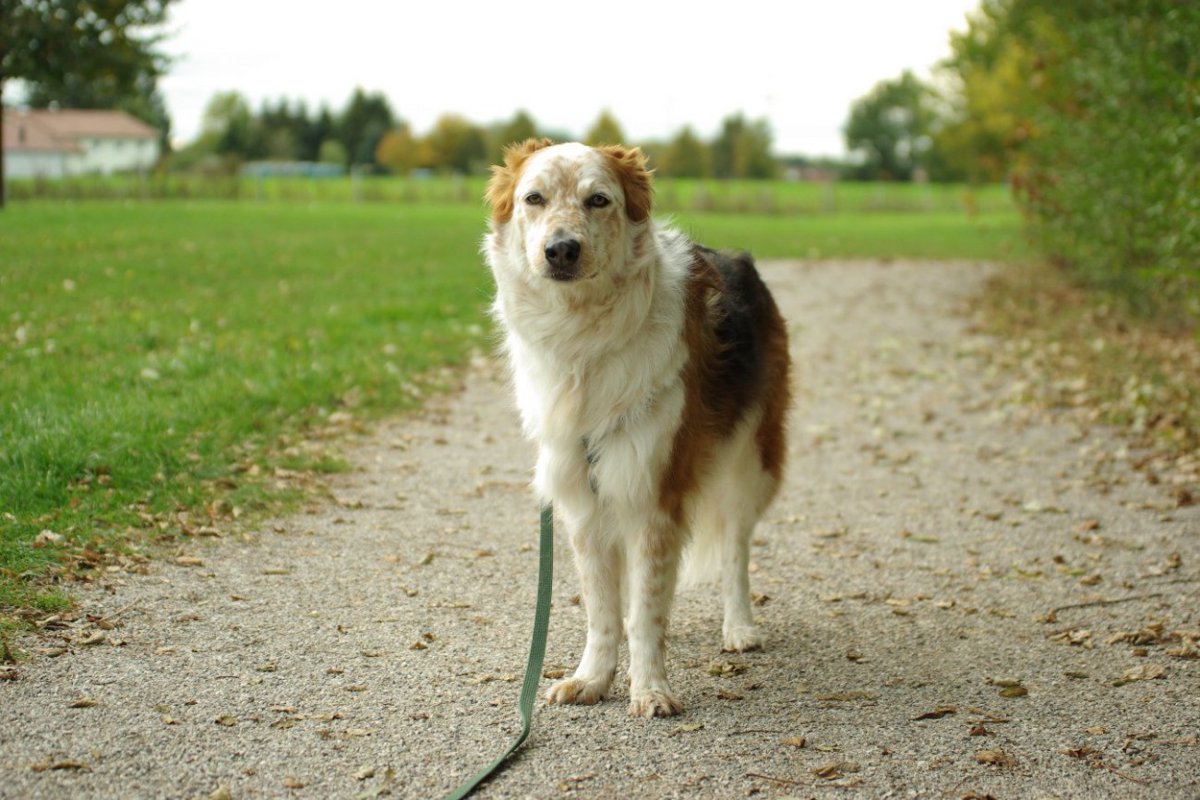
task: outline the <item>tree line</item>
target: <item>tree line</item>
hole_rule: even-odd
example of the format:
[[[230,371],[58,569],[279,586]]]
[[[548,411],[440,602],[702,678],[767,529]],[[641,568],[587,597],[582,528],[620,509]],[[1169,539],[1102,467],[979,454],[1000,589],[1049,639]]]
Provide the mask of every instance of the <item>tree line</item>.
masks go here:
[[[171,157],[172,168],[230,171],[250,161],[293,161],[330,163],[350,170],[383,172],[404,175],[419,171],[465,174],[483,173],[500,160],[505,145],[541,135],[560,141],[578,138],[592,145],[629,142],[617,117],[605,109],[581,136],[540,126],[528,111],[519,110],[509,119],[483,126],[452,112],[440,116],[428,131],[419,132],[394,112],[386,96],[357,88],[342,111],[335,113],[324,107],[311,111],[303,101],[264,102],[256,112],[239,92],[219,93],[206,106],[200,136]],[[699,178],[774,178],[781,167],[772,154],[772,134],[766,120],[748,120],[742,113],[727,115],[713,139],[705,141],[688,125],[667,141],[641,143],[660,175]]]

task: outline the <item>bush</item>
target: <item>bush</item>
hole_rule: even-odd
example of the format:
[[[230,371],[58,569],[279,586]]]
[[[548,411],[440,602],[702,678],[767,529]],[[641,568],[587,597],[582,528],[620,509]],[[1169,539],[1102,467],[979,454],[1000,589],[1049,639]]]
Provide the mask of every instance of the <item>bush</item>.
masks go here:
[[[1023,144],[1012,176],[1018,199],[1027,212],[1035,238],[1048,256],[1068,265],[1090,282],[1119,292],[1144,311],[1171,308],[1193,318],[1200,310],[1200,51],[1200,4],[1131,0],[1014,0],[1007,9],[1012,32],[1022,38],[1033,60],[1033,88],[1028,99],[1029,140]]]

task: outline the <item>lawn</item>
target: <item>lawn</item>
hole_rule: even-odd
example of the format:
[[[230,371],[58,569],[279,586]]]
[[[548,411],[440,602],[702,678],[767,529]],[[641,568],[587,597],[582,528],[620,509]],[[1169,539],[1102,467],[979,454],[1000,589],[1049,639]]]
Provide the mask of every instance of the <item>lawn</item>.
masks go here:
[[[16,202],[0,214],[0,610],[56,606],[66,601],[52,584],[115,558],[138,558],[145,550],[196,530],[228,531],[296,496],[297,484],[278,478],[339,468],[336,451],[303,446],[321,430],[410,408],[439,383],[439,370],[489,346],[485,313],[491,282],[477,252],[487,210],[478,203],[404,203],[193,201],[149,202],[35,202]],[[759,257],[1006,258],[1020,253],[1018,217],[1007,207],[969,216],[960,210],[792,215],[679,212],[676,222],[710,245],[750,249]]]

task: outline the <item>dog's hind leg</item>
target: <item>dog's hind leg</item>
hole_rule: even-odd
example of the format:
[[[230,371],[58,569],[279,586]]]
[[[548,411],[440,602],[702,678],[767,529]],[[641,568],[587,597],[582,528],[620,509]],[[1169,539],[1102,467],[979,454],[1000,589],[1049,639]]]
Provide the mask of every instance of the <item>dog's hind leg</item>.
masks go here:
[[[750,541],[757,519],[757,513],[726,516],[726,527],[722,543],[721,591],[724,610],[723,635],[723,649],[728,652],[740,652],[761,649],[765,639],[753,621],[749,580],[749,551]]]

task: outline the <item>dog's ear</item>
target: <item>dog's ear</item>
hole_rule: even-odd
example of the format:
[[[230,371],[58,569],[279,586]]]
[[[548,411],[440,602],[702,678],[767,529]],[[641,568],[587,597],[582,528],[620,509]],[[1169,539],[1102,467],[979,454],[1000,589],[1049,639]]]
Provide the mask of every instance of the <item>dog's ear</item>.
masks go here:
[[[503,149],[504,164],[492,166],[492,176],[487,187],[485,197],[492,207],[492,216],[495,223],[506,223],[511,219],[514,207],[514,192],[522,167],[527,159],[536,151],[552,145],[552,141],[547,138],[532,138],[519,143],[512,144]]]
[[[649,218],[652,205],[652,171],[647,168],[646,158],[639,148],[626,149],[620,146],[606,146],[598,149],[610,160],[611,166],[622,187],[625,197],[626,214],[632,222],[639,223]]]

